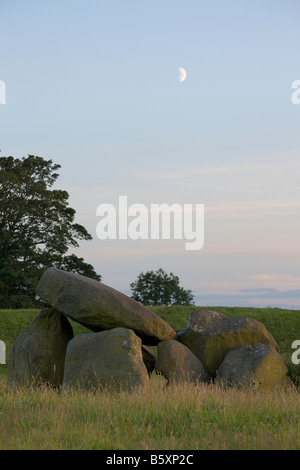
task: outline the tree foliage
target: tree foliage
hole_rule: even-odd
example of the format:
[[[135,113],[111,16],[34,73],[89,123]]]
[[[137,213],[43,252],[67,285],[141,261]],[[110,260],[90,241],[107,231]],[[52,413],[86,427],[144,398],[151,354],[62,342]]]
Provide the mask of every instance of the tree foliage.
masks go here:
[[[11,156],[0,158],[0,307],[16,307],[23,306],[25,299],[34,299],[35,286],[45,268],[52,266],[86,275],[95,279],[102,280],[90,264],[85,263],[83,259],[76,256],[67,254],[70,247],[78,247],[78,240],[91,240],[91,236],[83,226],[74,222],[75,212],[68,204],[69,195],[66,191],[52,188],[58,177],[59,165],[37,156],[30,155],[26,158],[16,159]]]
[[[148,271],[139,275],[136,281],[130,284],[132,292],[132,298],[145,305],[193,305],[193,296],[191,290],[186,290],[179,285],[179,278],[172,273],[168,274],[161,268],[156,271]]]

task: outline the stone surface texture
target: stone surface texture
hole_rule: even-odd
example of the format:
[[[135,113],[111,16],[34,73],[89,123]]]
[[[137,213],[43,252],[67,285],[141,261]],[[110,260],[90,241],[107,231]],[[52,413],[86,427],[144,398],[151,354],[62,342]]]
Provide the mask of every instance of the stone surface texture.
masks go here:
[[[137,387],[143,387],[148,385],[149,381],[149,377],[148,372],[143,360],[141,339],[131,330],[120,327],[105,331],[96,333],[83,333],[78,335],[69,342],[66,354],[64,379],[63,380],[63,390],[80,389],[92,390],[109,388],[120,391],[123,390],[131,390]]]
[[[73,320],[80,323],[95,332],[121,327],[131,329],[142,339],[144,344],[149,345],[154,345],[163,340],[176,337],[176,333],[168,324],[157,315],[139,303],[120,292],[102,283],[86,277],[54,268],[48,268],[42,276],[37,287],[36,292],[38,296],[62,313]]]

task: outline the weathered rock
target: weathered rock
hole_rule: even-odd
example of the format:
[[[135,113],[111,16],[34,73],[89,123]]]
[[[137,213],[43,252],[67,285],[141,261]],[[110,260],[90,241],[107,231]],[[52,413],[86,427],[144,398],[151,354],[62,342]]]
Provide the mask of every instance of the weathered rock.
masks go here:
[[[106,388],[111,388],[118,391],[123,390],[131,390],[137,387],[145,387],[149,382],[149,375],[143,361],[142,352],[142,344],[141,340],[132,330],[121,328],[116,328],[96,333],[83,333],[78,335],[69,342],[66,354],[64,379],[63,380],[63,390],[79,389],[92,390]]]
[[[155,368],[157,374],[162,374],[167,379],[168,383],[178,383],[191,382],[195,383],[202,382],[210,382],[210,376],[208,375],[200,361],[187,347],[175,340],[171,339],[159,343],[157,347],[158,355]]]
[[[8,365],[7,380],[9,385],[22,385],[24,386],[46,384],[52,386],[61,386],[63,378],[65,355],[68,342],[73,338],[73,331],[68,319],[52,308],[44,308],[23,331],[19,336],[13,346],[9,356]]]
[[[187,325],[187,329],[197,332],[213,327],[218,320],[228,319],[229,317],[219,312],[214,311],[209,309],[201,309],[191,313],[189,317]]]
[[[243,345],[237,348],[232,349],[226,354],[224,359],[217,372],[215,383],[222,384],[227,386],[250,387],[270,388],[283,383],[286,378],[287,368],[282,358],[271,344],[266,345],[257,343],[253,345]]]
[[[163,340],[176,337],[176,333],[165,321],[145,307],[131,298],[104,284],[83,276],[53,268],[48,268],[42,276],[36,290],[38,296],[65,315],[78,322],[95,332],[121,327],[131,329],[142,339],[144,344],[149,345],[154,345]]]
[[[150,377],[152,373],[155,368],[156,360],[156,356],[150,347],[146,346],[147,345],[142,345],[142,354],[143,360],[148,372],[148,373]]]
[[[0,340],[0,364],[6,364],[6,346],[4,341]]]
[[[186,345],[200,360],[206,370],[212,377],[216,377],[216,371],[219,367],[228,351],[244,344],[252,345],[256,343],[271,344],[278,350],[278,346],[275,340],[262,323],[252,318],[242,317],[228,317],[220,313],[205,309],[202,309],[191,313],[186,329],[178,333],[177,337],[179,341]]]

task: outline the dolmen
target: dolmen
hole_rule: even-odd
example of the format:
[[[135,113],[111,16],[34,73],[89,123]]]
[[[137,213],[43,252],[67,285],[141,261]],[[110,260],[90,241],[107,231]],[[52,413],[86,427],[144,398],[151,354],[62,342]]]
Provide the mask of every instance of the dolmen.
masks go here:
[[[108,389],[129,391],[147,387],[153,371],[166,379],[168,385],[190,383],[196,385],[200,383],[242,387],[271,387],[285,383],[288,369],[279,353],[276,341],[263,324],[252,318],[235,318],[207,309],[201,309],[191,313],[185,330],[176,331],[155,313],[126,295],[104,284],[81,275],[50,267],[43,273],[36,290],[37,295],[46,305],[16,339],[9,356],[7,381],[9,386],[39,386],[43,384],[67,391]],[[69,319],[86,327],[88,332],[75,335]]]

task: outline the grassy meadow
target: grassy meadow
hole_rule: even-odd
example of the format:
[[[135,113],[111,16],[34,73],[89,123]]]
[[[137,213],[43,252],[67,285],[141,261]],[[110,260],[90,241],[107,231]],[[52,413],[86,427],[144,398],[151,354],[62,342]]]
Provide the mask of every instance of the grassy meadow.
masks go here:
[[[300,365],[293,365],[291,361],[291,344],[296,339],[300,339],[300,311],[278,309],[232,308],[210,307],[229,316],[248,316],[261,321],[275,338],[287,365],[292,382],[290,386],[280,389],[265,391],[226,389],[212,385],[167,387],[164,378],[152,374],[149,389],[117,393],[105,391],[95,393],[81,392],[65,393],[46,389],[8,389],[6,383],[6,365],[0,365],[0,449],[52,449],[77,450],[81,449],[130,450],[235,450],[239,449],[256,450],[262,449],[271,450],[300,450]],[[7,356],[16,338],[38,312],[34,310],[0,310],[0,339],[6,342]],[[175,329],[185,328],[189,314],[198,307],[157,307],[151,309],[164,319]],[[71,321],[75,335],[87,330],[83,327]]]

